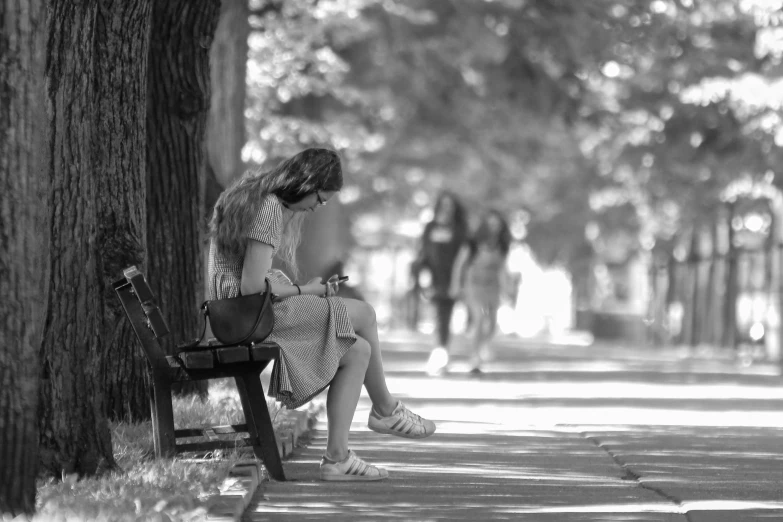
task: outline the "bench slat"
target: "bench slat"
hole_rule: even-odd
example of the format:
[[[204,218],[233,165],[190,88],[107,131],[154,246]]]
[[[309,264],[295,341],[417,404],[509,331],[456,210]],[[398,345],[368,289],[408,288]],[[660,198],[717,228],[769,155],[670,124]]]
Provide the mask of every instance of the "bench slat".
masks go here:
[[[234,346],[232,347],[215,348],[214,350],[217,360],[221,364],[229,364],[241,362],[248,362],[250,359],[249,351],[247,346]]]
[[[271,342],[264,342],[262,343],[255,343],[250,346],[250,356],[253,361],[264,362],[279,359],[280,348],[278,344]]]
[[[203,351],[185,352],[179,354],[184,364],[185,368],[190,369],[210,369],[215,367],[213,351],[211,350],[207,350]]]

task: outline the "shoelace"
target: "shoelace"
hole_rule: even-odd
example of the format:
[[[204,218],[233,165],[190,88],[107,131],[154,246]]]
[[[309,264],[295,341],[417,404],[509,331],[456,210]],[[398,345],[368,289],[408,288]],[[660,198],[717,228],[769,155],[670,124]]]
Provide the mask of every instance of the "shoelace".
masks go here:
[[[421,416],[412,412],[403,404],[402,403],[402,407],[403,415],[415,421],[416,422],[423,424],[423,420]]]
[[[403,404],[401,404],[400,412],[400,416],[406,421],[405,426],[399,426],[398,428],[399,422],[394,424],[396,425],[391,428],[400,431],[406,431],[406,433],[411,433],[414,429],[421,430],[425,430],[425,428],[421,417],[411,411]]]

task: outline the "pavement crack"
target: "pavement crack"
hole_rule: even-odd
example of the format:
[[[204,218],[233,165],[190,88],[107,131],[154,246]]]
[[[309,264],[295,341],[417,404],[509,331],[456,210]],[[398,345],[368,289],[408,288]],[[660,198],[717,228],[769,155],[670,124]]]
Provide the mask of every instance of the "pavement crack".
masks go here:
[[[666,492],[661,489],[646,483],[642,479],[641,475],[632,470],[623,459],[601,443],[601,441],[594,437],[582,432],[581,435],[597,447],[603,450],[614,462],[621,470],[619,477],[621,480],[634,481],[641,488],[650,491],[669,502],[683,509],[684,507],[682,500]],[[682,512],[688,522],[691,520],[686,512]]]

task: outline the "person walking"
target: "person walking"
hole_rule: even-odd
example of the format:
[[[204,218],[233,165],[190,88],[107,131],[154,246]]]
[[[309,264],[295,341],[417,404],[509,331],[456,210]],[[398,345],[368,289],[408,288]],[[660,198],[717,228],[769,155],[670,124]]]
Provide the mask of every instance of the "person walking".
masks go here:
[[[460,254],[454,274],[453,285],[458,288],[457,294],[461,296],[469,310],[472,320],[473,342],[473,354],[471,358],[471,373],[481,373],[482,362],[489,356],[489,346],[497,328],[497,317],[502,295],[511,293],[512,281],[506,267],[512,237],[509,226],[503,214],[496,210],[490,210],[483,215],[475,232],[468,241]]]
[[[431,351],[426,367],[427,371],[431,376],[446,372],[450,357],[451,323],[454,306],[456,302],[452,282],[455,261],[467,238],[467,221],[464,207],[456,195],[448,191],[442,191],[436,200],[433,218],[425,227],[421,238],[419,252],[413,266],[413,276],[417,282],[421,270],[427,270],[431,276],[430,298],[435,308],[437,327],[437,346]]]
[[[272,372],[268,394],[289,408],[298,408],[328,387],[326,408],[328,425],[326,452],[320,463],[320,479],[327,481],[372,481],[388,478],[387,470],[366,463],[349,448],[349,431],[363,383],[373,403],[367,425],[373,431],[414,439],[428,437],[435,433],[435,424],[413,413],[389,392],[385,377],[374,307],[363,301],[337,297],[339,282],[336,276],[324,282],[317,277],[304,284],[295,283],[282,270],[271,270],[273,258],[278,255],[296,278],[296,248],[300,241],[302,218],[325,204],[343,187],[340,157],[332,150],[312,148],[298,153],[267,172],[248,172],[221,194],[215,206],[210,225],[208,299],[229,298],[263,292],[269,280],[274,297],[275,326],[269,340],[278,344],[281,350]]]

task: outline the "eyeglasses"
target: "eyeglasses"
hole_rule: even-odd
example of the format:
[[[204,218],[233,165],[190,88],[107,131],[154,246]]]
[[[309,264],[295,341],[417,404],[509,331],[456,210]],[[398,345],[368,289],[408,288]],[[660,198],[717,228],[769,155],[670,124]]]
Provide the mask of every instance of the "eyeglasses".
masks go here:
[[[326,204],[326,202],[322,200],[322,199],[319,192],[317,191],[316,190],[317,201],[320,206],[322,206]]]

